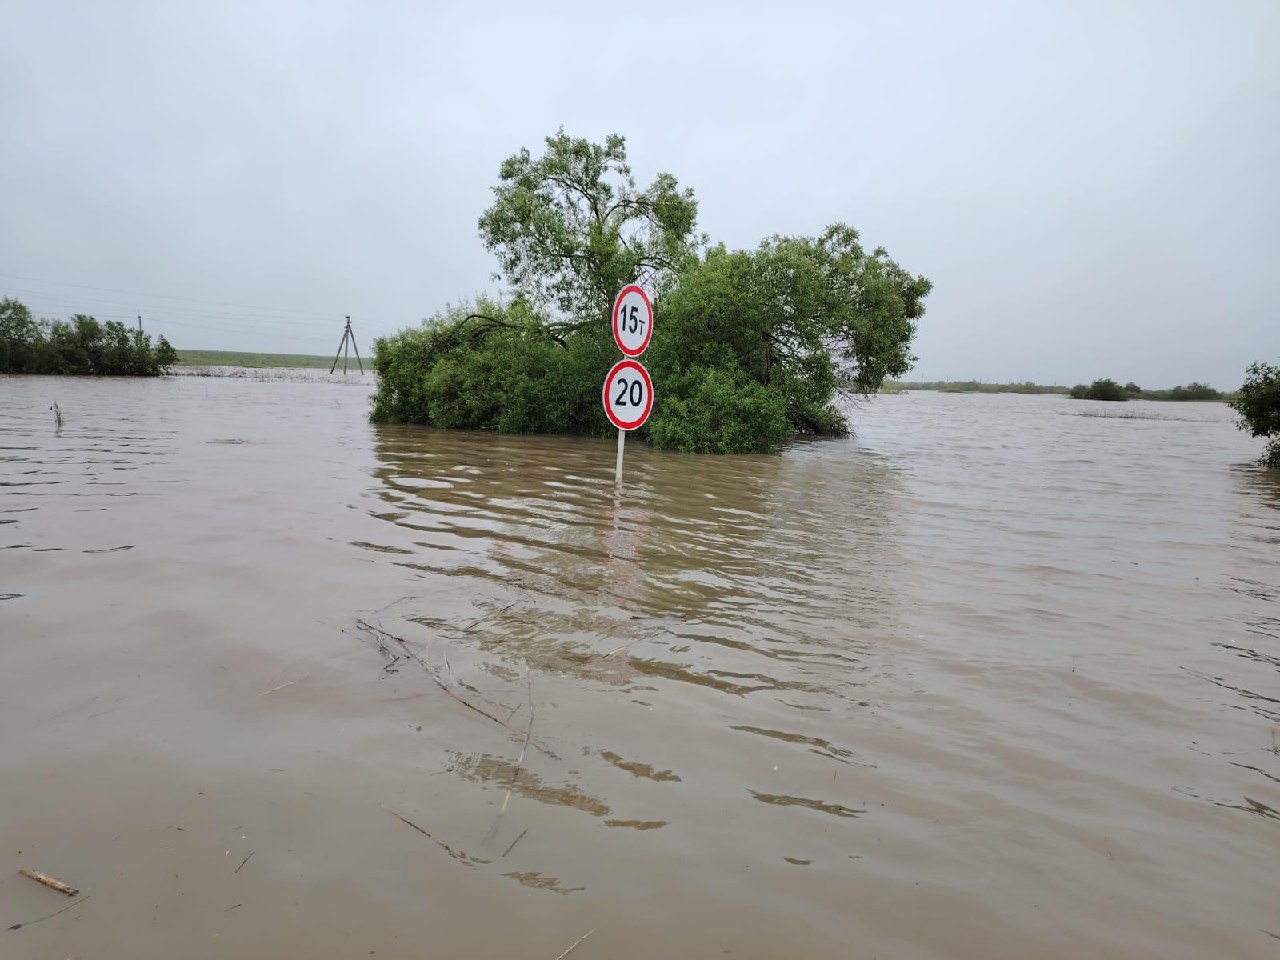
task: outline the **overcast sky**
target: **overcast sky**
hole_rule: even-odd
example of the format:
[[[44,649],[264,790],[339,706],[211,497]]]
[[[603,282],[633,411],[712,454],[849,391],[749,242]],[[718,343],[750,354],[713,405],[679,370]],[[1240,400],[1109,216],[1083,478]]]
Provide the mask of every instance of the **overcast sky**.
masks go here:
[[[350,313],[360,346],[496,284],[475,227],[503,158],[563,127],[574,137],[622,133],[641,180],[665,169],[697,192],[702,230],[733,247],[752,247],[769,234],[813,234],[840,220],[935,284],[916,344],[915,379],[1024,379],[1071,384],[1105,375],[1154,387],[1198,380],[1233,388],[1251,360],[1280,360],[1280,0],[1056,2],[674,4],[434,3],[69,3],[9,0],[0,6],[0,294],[18,297],[43,316],[135,317],[179,347],[332,354]]]

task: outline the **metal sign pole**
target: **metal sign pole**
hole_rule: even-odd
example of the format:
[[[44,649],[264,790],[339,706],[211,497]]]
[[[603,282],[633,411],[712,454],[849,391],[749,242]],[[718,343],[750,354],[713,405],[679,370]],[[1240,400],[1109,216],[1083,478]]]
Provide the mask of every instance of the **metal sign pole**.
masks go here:
[[[617,456],[615,474],[615,483],[621,486],[622,478],[622,472],[626,430],[618,429],[618,439]]]

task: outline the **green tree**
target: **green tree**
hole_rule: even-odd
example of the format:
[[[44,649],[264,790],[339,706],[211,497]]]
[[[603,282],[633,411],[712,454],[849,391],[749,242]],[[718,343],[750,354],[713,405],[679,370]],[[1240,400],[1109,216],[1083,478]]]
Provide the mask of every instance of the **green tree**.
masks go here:
[[[109,371],[124,375],[142,375],[150,365],[149,349],[144,352],[140,339],[131,334],[121,321],[106,321],[101,332],[101,368],[98,372],[105,373]]]
[[[52,320],[33,321],[29,309],[15,299],[0,300],[0,373],[26,373],[76,375],[115,375],[152,376],[165,372],[177,359],[176,352],[164,337],[160,337],[158,346],[153,349],[150,337],[139,331],[132,331],[118,320],[101,324],[91,316],[77,313],[70,321]]]
[[[40,329],[26,306],[18,301],[10,298],[0,299],[0,373],[31,373],[37,363],[42,340]]]
[[[1069,395],[1075,399],[1087,399],[1105,401],[1124,401],[1129,399],[1128,392],[1115,381],[1111,379],[1097,379],[1090,386],[1078,385],[1071,388]]]
[[[865,251],[855,230],[838,223],[817,237],[773,237],[752,251],[708,250],[697,232],[694,194],[663,173],[643,192],[635,186],[621,137],[611,137],[601,146],[559,132],[537,160],[526,150],[504,161],[494,204],[479,220],[485,246],[498,255],[512,298],[451,307],[423,325],[375,342],[375,366],[379,374],[372,419],[480,429],[608,435],[612,430],[599,403],[603,376],[618,356],[610,331],[609,312],[617,291],[628,283],[641,282],[653,293],[659,334],[644,359],[655,379],[657,397],[651,421],[639,433],[660,447],[691,452],[768,452],[794,432],[841,436],[849,428],[832,403],[838,389],[874,393],[887,377],[904,374],[914,359],[908,350],[931,283],[902,269],[881,249]]]
[[[697,204],[690,189],[681,190],[674,176],[661,172],[647,189],[639,190],[628,162],[624,137],[611,134],[603,145],[568,137],[563,130],[546,139],[546,152],[536,159],[525,148],[502,163],[499,184],[493,188],[495,202],[479,219],[479,230],[486,248],[496,254],[511,290],[539,311],[553,313],[560,332],[592,324],[607,316],[617,291],[628,283],[641,283],[661,291],[687,263],[704,239],[696,235]]]
[[[837,387],[844,386],[865,394],[877,391],[886,377],[904,374],[914,359],[908,351],[930,282],[910,275],[878,248],[869,255],[860,245],[857,232],[844,225],[831,226],[818,238],[774,237],[755,250],[730,252],[720,245],[684,272],[677,285],[657,302],[663,332],[649,352],[655,376],[661,378],[665,390],[680,389],[682,371],[702,369],[735,370],[782,399],[786,418],[793,431],[836,436],[847,432],[846,422],[831,404]]]
[[[1205,383],[1193,382],[1187,385],[1177,385],[1169,390],[1165,399],[1176,401],[1205,401],[1220,400],[1223,394]]]
[[[167,374],[178,361],[177,351],[172,346],[165,336],[160,335],[153,355],[152,373]]]
[[[106,373],[108,369],[106,362],[106,347],[103,327],[94,317],[82,314],[76,314],[71,317],[70,337],[68,342],[69,356],[74,372],[91,375]]]
[[[1240,429],[1247,430],[1255,437],[1267,437],[1269,441],[1260,462],[1269,467],[1280,468],[1280,368],[1264,362],[1251,364],[1247,371],[1246,378],[1236,397],[1228,402],[1240,416],[1239,423]]]

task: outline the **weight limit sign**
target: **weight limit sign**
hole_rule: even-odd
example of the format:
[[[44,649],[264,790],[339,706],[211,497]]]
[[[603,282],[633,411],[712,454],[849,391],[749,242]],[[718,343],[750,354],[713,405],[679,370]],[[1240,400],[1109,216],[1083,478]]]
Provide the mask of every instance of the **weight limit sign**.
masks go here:
[[[603,406],[611,423],[621,431],[632,431],[644,424],[649,417],[653,404],[653,388],[650,376],[646,368],[636,360],[626,359],[615,364],[606,377],[602,393]]]
[[[632,284],[623,288],[615,300],[612,315],[612,328],[615,341],[622,352],[629,357],[637,357],[647,349],[653,332],[653,308],[648,296],[640,286]]]

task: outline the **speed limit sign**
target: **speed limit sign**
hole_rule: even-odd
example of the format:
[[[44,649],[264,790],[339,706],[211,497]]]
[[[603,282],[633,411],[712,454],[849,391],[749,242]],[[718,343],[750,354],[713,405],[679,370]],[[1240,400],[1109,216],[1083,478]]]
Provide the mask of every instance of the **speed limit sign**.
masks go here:
[[[612,327],[615,341],[622,352],[629,357],[637,357],[647,349],[653,332],[653,312],[652,305],[645,291],[637,285],[632,284],[623,288],[616,298],[612,315]]]
[[[626,359],[615,364],[606,377],[602,393],[602,400],[606,414],[613,425],[621,431],[632,431],[642,426],[649,417],[653,404],[653,390],[651,378],[646,368],[636,360]]]

